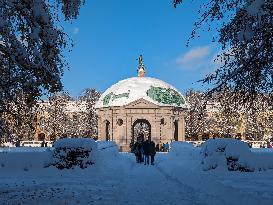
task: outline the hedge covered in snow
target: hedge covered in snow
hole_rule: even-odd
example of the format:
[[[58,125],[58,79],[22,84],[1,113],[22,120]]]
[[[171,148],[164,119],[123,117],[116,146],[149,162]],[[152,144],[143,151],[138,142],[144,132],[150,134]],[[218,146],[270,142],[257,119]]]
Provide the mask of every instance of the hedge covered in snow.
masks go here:
[[[238,171],[247,172],[260,171],[269,169],[273,169],[273,158],[272,154],[268,153],[259,154],[251,152],[251,151],[246,143],[242,141],[234,139],[209,139],[203,144],[201,148],[201,152],[202,162],[201,162],[203,170],[209,170],[219,168],[227,169],[230,171]]]
[[[65,139],[60,139],[54,143],[54,148],[52,155],[52,159],[48,166],[54,166],[58,168],[59,169],[64,169],[64,168],[68,169],[76,167],[85,168],[95,163],[96,154],[97,150],[97,146],[96,142],[92,139],[86,138],[63,138]]]
[[[194,147],[191,143],[185,142],[173,141],[175,142],[172,142],[170,146],[170,150],[169,154],[170,156],[179,157],[188,157],[188,155],[191,155],[194,149]]]
[[[0,173],[5,170],[9,172],[10,171],[31,171],[36,170],[34,171],[40,172],[37,170],[43,169],[45,165],[50,160],[51,156],[51,150],[49,149],[41,149],[44,151],[37,151],[34,147],[32,153],[30,150],[26,151],[24,149],[21,151],[18,149],[10,150],[10,149],[5,152],[0,152]]]
[[[193,169],[199,166],[200,166],[200,148],[198,148],[194,147],[191,143],[185,142],[173,141],[170,145],[170,150],[165,159],[164,160],[164,164],[170,167],[174,166],[173,165],[172,163],[175,163],[175,166],[178,166],[187,167],[187,169]],[[157,163],[158,163],[157,159],[156,162]],[[162,163],[163,161],[159,162]]]
[[[114,154],[118,154],[118,147],[115,141],[98,141],[100,140],[96,141],[98,150],[105,150],[113,152]]]

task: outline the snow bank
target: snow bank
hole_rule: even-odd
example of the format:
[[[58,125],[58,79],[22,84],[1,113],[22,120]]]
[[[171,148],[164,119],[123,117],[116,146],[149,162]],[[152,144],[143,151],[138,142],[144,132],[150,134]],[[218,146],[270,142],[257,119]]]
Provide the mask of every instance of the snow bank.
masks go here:
[[[117,144],[113,141],[97,141],[98,152],[97,161],[104,165],[103,166],[108,163],[113,163],[113,161],[117,160],[119,153]]]
[[[201,162],[203,170],[205,171],[213,169],[226,169],[230,171],[240,171],[249,172],[265,170],[269,169],[273,169],[273,153],[255,153],[251,152],[251,151],[246,143],[242,141],[233,139],[209,139],[202,145],[200,155],[201,153],[202,160]]]
[[[171,148],[169,154],[170,157],[175,157],[175,158],[179,157],[178,158],[182,157],[184,158],[189,156],[189,155],[191,156],[194,149],[194,146],[190,143],[186,142],[182,142],[174,141],[176,142],[172,142],[170,146]]]
[[[110,150],[115,153],[118,153],[118,149],[117,144],[113,141],[96,141],[98,150],[108,150],[108,151]]]
[[[46,162],[50,159],[51,155],[51,153],[50,149],[43,149],[43,153],[42,151],[38,152],[0,152],[0,170],[8,172],[12,171],[29,171],[41,169],[45,166]]]
[[[191,143],[185,142],[183,142],[173,141],[170,146],[171,148],[169,153],[168,154],[168,158],[172,159],[170,160],[175,160],[187,166],[192,166],[190,165],[198,164],[200,147],[198,148],[194,147]]]
[[[200,157],[199,152],[200,154],[200,148],[195,148],[191,143],[185,142],[179,142],[175,141],[170,144],[170,152],[163,157],[163,158],[156,160],[156,163],[161,164],[159,163],[164,163],[164,166],[172,168],[174,162],[177,166],[184,167],[188,169],[194,169],[195,167],[200,165]]]
[[[86,168],[90,165],[94,164],[96,160],[97,152],[97,146],[96,142],[92,139],[88,138],[63,138],[65,139],[60,139],[54,143],[54,148],[55,148],[52,154],[52,159],[49,163],[48,166],[54,166],[58,168],[59,169],[64,169],[64,168],[68,169],[78,167],[83,168],[81,169]]]
[[[0,148],[0,172],[3,171],[8,172],[12,171],[16,172],[19,171],[34,171],[39,169],[40,171],[46,167],[52,166],[59,166],[65,168],[65,166],[73,168],[77,166],[81,167],[87,167],[87,165],[94,163],[100,167],[113,166],[121,161],[119,156],[118,147],[115,142],[109,141],[95,141],[91,139],[81,138],[65,138],[55,142],[55,147],[49,148],[39,147],[35,148],[27,147]],[[75,155],[77,163],[74,164],[66,161],[65,158],[68,158],[73,161],[73,155],[71,158],[71,152]],[[90,155],[87,158],[87,153]]]

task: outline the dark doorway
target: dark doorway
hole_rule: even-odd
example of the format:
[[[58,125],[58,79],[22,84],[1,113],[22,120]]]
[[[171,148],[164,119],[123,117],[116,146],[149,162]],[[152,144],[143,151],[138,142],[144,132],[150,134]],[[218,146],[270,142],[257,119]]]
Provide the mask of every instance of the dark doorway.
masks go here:
[[[110,139],[110,122],[108,121],[106,121],[105,132],[106,137],[106,141],[109,141]]]
[[[133,144],[136,140],[140,133],[143,133],[144,135],[144,140],[149,139],[147,138],[151,139],[151,125],[148,120],[144,119],[138,119],[133,123],[132,128],[132,136],[131,143]]]
[[[45,134],[43,133],[39,133],[38,136],[38,141],[44,141],[45,139]]]
[[[174,140],[177,141],[178,141],[178,120],[175,120],[174,123]]]

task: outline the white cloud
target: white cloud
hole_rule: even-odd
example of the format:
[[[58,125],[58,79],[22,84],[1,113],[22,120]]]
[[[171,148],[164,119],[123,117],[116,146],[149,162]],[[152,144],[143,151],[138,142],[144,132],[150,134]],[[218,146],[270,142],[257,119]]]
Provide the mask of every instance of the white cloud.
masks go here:
[[[223,53],[229,54],[232,55],[228,57],[231,59],[232,58],[234,54],[233,55],[233,50],[232,48],[228,48],[225,50],[220,50],[214,54],[214,56],[212,58],[212,64],[216,66],[216,67],[220,67],[224,65],[224,61],[221,58],[221,57]]]
[[[223,65],[223,63],[217,56],[223,53],[223,51],[212,46],[204,46],[200,47],[197,47],[190,50],[179,57],[174,60],[176,61],[172,61],[177,65],[177,68],[182,69],[185,71],[193,72],[197,74],[197,72],[204,76],[210,73],[215,71],[215,70]]]
[[[217,66],[219,66],[223,65],[223,62],[222,62],[220,57],[219,57],[223,52],[224,51],[220,50],[214,54],[211,60],[211,63]]]
[[[198,61],[202,60],[209,55],[210,51],[210,46],[202,46],[204,47],[200,47],[194,48],[189,51],[180,57],[176,59],[176,63],[179,64],[183,65],[192,63]]]
[[[78,34],[79,32],[79,28],[77,27],[75,27],[73,31],[73,34]]]

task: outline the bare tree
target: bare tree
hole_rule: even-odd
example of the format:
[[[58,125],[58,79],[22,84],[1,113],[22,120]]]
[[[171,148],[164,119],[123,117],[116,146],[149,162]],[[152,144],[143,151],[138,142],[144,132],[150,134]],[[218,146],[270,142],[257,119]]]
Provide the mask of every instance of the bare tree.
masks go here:
[[[186,126],[186,135],[188,140],[198,140],[200,136],[204,133],[208,131],[208,126],[206,117],[204,110],[204,95],[203,93],[199,91],[195,91],[191,89],[192,90],[187,91],[186,94],[186,100],[190,107],[190,109],[186,111],[186,116],[185,120]]]
[[[65,92],[61,92],[53,95],[49,97],[48,104],[45,108],[44,120],[45,128],[46,133],[50,136],[51,140],[57,139],[61,137],[65,136],[69,133],[67,133],[69,125],[70,117],[66,109],[67,105],[68,102],[72,99],[69,95],[69,94]]]
[[[217,60],[224,64],[211,74],[206,76],[202,81],[204,83],[213,83],[213,88],[208,91],[208,96],[211,97],[214,92],[220,92],[228,88],[233,92],[229,92],[229,97],[236,105],[245,104],[247,109],[251,107],[261,93],[272,93],[273,89],[273,37],[273,1],[269,0],[212,0],[203,4],[199,11],[199,18],[196,22],[190,38],[195,38],[199,29],[205,27],[209,30],[216,28],[217,34],[212,40],[218,40],[222,47],[223,52],[219,55]],[[173,3],[175,7],[183,2],[181,0],[174,0]],[[272,98],[269,100],[272,102]]]
[[[20,139],[20,140],[24,139],[26,140],[33,139],[33,135],[35,130],[34,128],[34,124],[35,110],[34,108],[29,107],[25,97],[23,93],[19,91],[16,91],[16,96],[14,96],[14,99],[16,99],[16,103],[14,102],[7,102],[5,106],[7,106],[10,111],[11,112],[6,112],[2,113],[2,122],[4,122],[2,126],[0,131],[3,131],[0,133],[3,138],[8,139],[7,141],[14,141]]]
[[[85,135],[90,137],[97,138],[98,130],[98,117],[95,111],[95,103],[98,101],[101,94],[97,91],[95,89],[89,88],[85,88],[87,89],[83,90],[79,98],[80,101],[86,103],[86,112],[82,118],[81,124],[86,127],[86,131]]]
[[[257,99],[254,104],[255,108],[256,109],[249,111],[247,109],[244,113],[245,127],[245,134],[247,139],[252,140],[271,140],[273,137],[273,123],[272,118],[273,120],[272,106],[267,102],[269,101],[265,99],[270,97],[269,95],[265,95],[259,94],[261,95],[258,95]]]
[[[63,69],[67,65],[62,54],[62,50],[67,47],[68,43],[66,35],[60,28],[57,23],[59,22],[59,8],[61,5],[66,20],[76,18],[78,14],[79,8],[83,1],[79,0],[58,0],[54,1],[48,0],[0,0],[0,92],[0,135],[7,132],[8,127],[5,125],[7,116],[12,116],[17,119],[21,118],[20,121],[25,120],[20,116],[21,102],[17,94],[18,90],[24,97],[24,104],[32,108],[36,101],[43,93],[48,92],[53,93],[62,89],[61,77],[63,73]]]
[[[273,136],[273,117],[272,106],[268,102],[269,95],[258,95],[257,100],[253,102],[252,109],[246,109],[243,105],[236,107],[229,98],[229,92],[226,88],[225,92],[218,93],[214,93],[209,102],[205,97],[205,94],[201,92],[191,90],[187,91],[186,96],[187,101],[191,108],[186,113],[186,134],[189,140],[197,140],[197,136],[224,137],[229,137],[241,139],[244,137],[249,140],[272,140]]]

